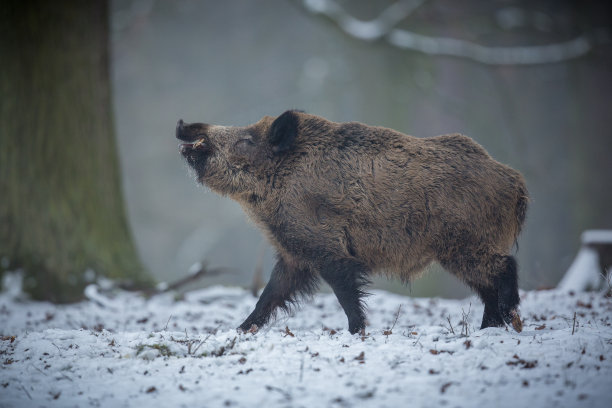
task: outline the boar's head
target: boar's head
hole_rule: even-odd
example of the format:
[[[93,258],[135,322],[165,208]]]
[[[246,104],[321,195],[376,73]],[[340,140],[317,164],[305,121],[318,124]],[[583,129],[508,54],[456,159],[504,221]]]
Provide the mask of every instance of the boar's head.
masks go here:
[[[189,124],[179,120],[176,129],[176,138],[183,142],[179,148],[182,155],[195,173],[197,181],[209,187],[214,191],[222,195],[237,196],[257,189],[265,179],[269,177],[275,163],[283,152],[290,149],[296,139],[298,128],[298,111],[288,111],[276,118],[266,116],[256,123],[245,127],[221,126],[198,123]]]

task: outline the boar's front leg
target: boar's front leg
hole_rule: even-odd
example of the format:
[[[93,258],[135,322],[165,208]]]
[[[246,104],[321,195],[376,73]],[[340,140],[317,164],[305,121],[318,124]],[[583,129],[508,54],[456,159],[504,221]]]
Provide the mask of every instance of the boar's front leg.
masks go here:
[[[366,293],[361,288],[369,283],[367,276],[368,269],[358,261],[351,259],[342,259],[337,261],[327,262],[322,266],[320,273],[323,278],[332,288],[340,304],[346,313],[348,320],[350,333],[354,334],[359,332],[365,328],[365,313],[362,298]]]
[[[300,295],[308,295],[313,293],[317,287],[317,279],[310,269],[306,267],[299,266],[294,263],[288,263],[279,256],[279,258],[273,270],[269,281],[263,291],[258,301],[254,310],[244,322],[238,328],[245,332],[251,329],[254,324],[258,329],[267,323],[275,311],[280,308],[286,311],[289,310],[290,306],[297,301]]]

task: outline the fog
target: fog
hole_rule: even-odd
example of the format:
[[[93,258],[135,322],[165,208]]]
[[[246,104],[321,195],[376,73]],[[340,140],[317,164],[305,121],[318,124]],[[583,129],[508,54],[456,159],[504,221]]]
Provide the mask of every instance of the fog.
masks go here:
[[[140,256],[156,279],[173,281],[187,274],[191,264],[205,260],[209,265],[230,267],[232,272],[201,280],[201,285],[223,284],[249,286],[261,253],[266,277],[274,262],[273,251],[235,203],[196,184],[179,154],[173,131],[177,120],[243,126],[294,107],[336,121],[357,121],[390,128],[419,137],[458,132],[474,138],[498,160],[524,173],[532,197],[526,226],[519,241],[520,287],[527,289],[555,286],[578,251],[580,233],[587,228],[612,228],[612,135],[609,127],[612,61],[608,14],[603,6],[557,2],[477,1],[457,3],[450,0],[417,1],[381,19],[383,32],[368,41],[335,21],[350,21],[338,14],[325,15],[312,13],[326,1],[127,1],[112,1],[111,65],[114,111],[128,213]],[[466,57],[445,55],[444,46],[414,51],[387,35],[392,29],[442,39],[454,39],[489,47],[495,55],[501,47],[560,45],[559,61],[524,64],[519,60],[501,64],[479,62],[468,50]],[[407,286],[382,278],[375,285],[417,296],[461,297],[470,292],[450,274],[437,270]],[[353,21],[372,21],[394,2],[338,1]],[[583,35],[585,48],[570,49],[563,45]],[[522,54],[545,60],[550,55],[536,49]]]

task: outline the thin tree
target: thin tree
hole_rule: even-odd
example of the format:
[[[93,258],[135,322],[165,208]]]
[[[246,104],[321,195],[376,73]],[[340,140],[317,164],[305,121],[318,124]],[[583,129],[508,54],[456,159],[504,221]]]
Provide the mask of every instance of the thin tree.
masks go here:
[[[24,271],[24,289],[35,298],[63,302],[78,300],[82,295],[84,286],[94,275],[130,281],[136,285],[148,284],[149,280],[137,255],[130,233],[123,204],[117,151],[112,114],[109,75],[109,6],[106,0],[90,1],[3,0],[0,7],[0,271],[20,269]]]

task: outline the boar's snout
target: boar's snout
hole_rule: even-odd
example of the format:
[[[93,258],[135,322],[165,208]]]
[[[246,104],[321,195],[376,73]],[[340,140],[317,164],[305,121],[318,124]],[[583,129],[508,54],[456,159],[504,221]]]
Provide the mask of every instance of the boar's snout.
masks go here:
[[[194,141],[195,139],[193,132],[189,132],[189,125],[184,123],[182,119],[180,119],[177,123],[175,134],[176,138],[183,141],[190,142]]]
[[[212,151],[212,147],[207,136],[207,132],[209,125],[200,123],[194,123],[190,124],[186,123],[184,123],[182,119],[177,122],[175,135],[177,139],[187,143],[180,143],[179,148],[180,153],[192,167],[203,167],[208,157]]]
[[[176,138],[183,141],[192,141],[191,139],[185,130],[185,126],[183,120],[179,119],[177,123],[175,134]],[[193,143],[184,143],[179,145],[179,150],[182,155],[186,155],[193,150]]]
[[[184,123],[181,118],[177,123],[175,134],[176,138],[182,141],[192,143],[198,141],[206,136],[209,125],[201,123],[191,123],[193,124]]]

